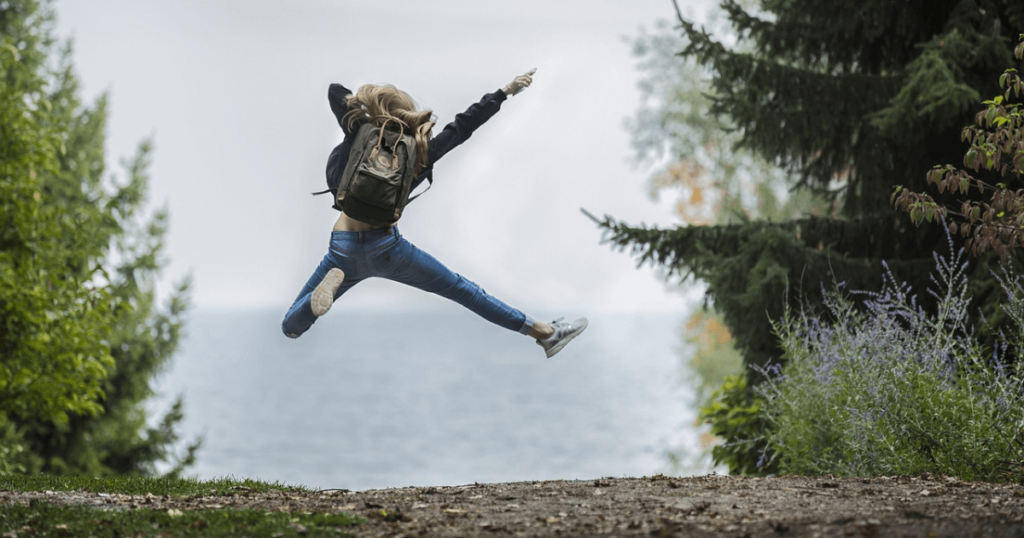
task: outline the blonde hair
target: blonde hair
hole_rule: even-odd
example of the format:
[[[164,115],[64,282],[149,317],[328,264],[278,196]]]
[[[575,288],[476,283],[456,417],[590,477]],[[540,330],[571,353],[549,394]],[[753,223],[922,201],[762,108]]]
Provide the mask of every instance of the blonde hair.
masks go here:
[[[405,131],[413,133],[416,141],[417,153],[414,171],[418,175],[422,169],[428,165],[428,143],[432,135],[431,131],[435,122],[431,119],[432,111],[428,110],[418,111],[415,102],[408,94],[391,85],[378,85],[368,84],[360,87],[356,92],[345,99],[349,109],[343,119],[350,131],[355,129],[358,122],[369,120],[381,125],[387,120],[397,120]]]

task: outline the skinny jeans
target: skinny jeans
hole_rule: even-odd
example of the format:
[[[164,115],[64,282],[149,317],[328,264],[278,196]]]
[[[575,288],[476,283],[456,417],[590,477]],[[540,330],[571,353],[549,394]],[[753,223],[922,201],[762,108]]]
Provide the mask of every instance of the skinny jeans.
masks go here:
[[[335,301],[359,282],[372,277],[387,278],[447,298],[465,307],[494,324],[528,335],[533,328],[535,321],[518,310],[489,295],[475,283],[450,270],[431,255],[421,250],[401,236],[396,226],[361,232],[333,231],[327,253],[298,295],[282,321],[282,330],[289,338],[297,338],[309,329],[316,320],[311,307],[312,292],[332,268],[340,268],[346,276],[334,295]]]

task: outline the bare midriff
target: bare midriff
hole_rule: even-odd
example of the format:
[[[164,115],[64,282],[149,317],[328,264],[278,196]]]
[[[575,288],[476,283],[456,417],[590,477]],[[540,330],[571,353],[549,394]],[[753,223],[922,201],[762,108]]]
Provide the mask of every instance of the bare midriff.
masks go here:
[[[336,222],[333,228],[334,231],[361,232],[382,228],[383,227],[369,224],[353,219],[342,212]]]

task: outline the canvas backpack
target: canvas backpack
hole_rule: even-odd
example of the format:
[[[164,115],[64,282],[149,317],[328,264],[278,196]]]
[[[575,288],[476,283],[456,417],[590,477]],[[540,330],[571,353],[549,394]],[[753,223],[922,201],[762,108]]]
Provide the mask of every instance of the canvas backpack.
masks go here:
[[[415,177],[415,166],[417,151],[415,137],[397,120],[389,118],[378,124],[370,120],[359,127],[348,155],[347,163],[342,167],[341,145],[335,148],[328,160],[327,172],[328,192],[335,194],[335,207],[342,210],[353,219],[377,226],[392,226],[400,218],[405,207],[413,199],[409,198],[412,183]]]

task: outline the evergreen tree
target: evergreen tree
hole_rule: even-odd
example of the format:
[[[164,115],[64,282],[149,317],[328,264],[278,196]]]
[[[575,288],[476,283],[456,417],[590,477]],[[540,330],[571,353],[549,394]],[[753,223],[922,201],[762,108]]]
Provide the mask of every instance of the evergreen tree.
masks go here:
[[[642,261],[662,265],[671,272],[704,280],[717,310],[722,313],[748,365],[763,365],[779,358],[779,348],[771,330],[770,319],[781,319],[784,309],[820,306],[822,282],[843,281],[852,289],[877,289],[883,260],[916,289],[927,289],[933,253],[946,238],[941,227],[917,229],[889,205],[894,185],[901,184],[915,191],[925,191],[926,173],[935,164],[950,162],[965,151],[959,135],[983,97],[999,94],[998,78],[1014,61],[1012,49],[1024,27],[1024,3],[1008,0],[874,0],[838,3],[825,0],[762,0],[759,11],[745,9],[735,0],[720,2],[738,40],[731,47],[679,16],[686,44],[680,54],[711,71],[710,111],[737,131],[737,148],[751,151],[785,170],[790,189],[810,191],[839,203],[838,216],[809,216],[783,222],[749,220],[709,226],[682,226],[670,230],[627,225],[607,216],[601,221],[610,242],[629,250]],[[975,299],[991,315],[999,287],[989,276],[991,257],[972,265]]]
[[[710,114],[710,74],[692,58],[684,58],[677,54],[685,45],[685,40],[664,21],[659,21],[655,33],[643,32],[633,43],[633,51],[640,61],[642,103],[635,117],[627,123],[638,162],[659,164],[650,181],[651,197],[674,196],[676,212],[687,225],[725,224],[761,220],[783,221],[810,215],[833,214],[838,206],[805,189],[787,193],[785,171],[748,150],[734,148],[740,136],[724,118]],[[705,308],[692,314],[684,329],[687,364],[694,375],[697,403],[702,406],[728,376],[743,372],[742,359],[735,347],[730,331],[712,305],[705,303]],[[713,10],[707,16],[715,31],[734,39],[729,26],[722,23],[722,12]],[[744,6],[754,6],[754,0],[740,0]]]
[[[56,51],[51,10],[38,0],[7,0],[0,3],[0,473],[14,471],[91,474],[154,474],[156,462],[177,459],[173,472],[192,462],[198,443],[191,443],[179,457],[170,452],[177,437],[173,428],[182,419],[180,399],[155,427],[147,427],[144,401],[153,394],[149,382],[177,349],[186,305],[187,280],[178,286],[165,308],[155,305],[154,281],[162,262],[160,253],[167,224],[166,210],[147,216],[143,212],[148,180],[146,171],[151,149],[149,141],[141,143],[138,153],[127,165],[127,180],[119,181],[105,173],[106,96],[90,107],[80,104],[78,84],[70,65],[70,45]]]

